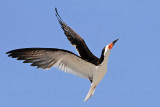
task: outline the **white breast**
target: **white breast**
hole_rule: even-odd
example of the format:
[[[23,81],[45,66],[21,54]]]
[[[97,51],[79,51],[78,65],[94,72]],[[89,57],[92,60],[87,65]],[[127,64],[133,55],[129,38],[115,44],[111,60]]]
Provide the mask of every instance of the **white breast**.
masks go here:
[[[107,71],[107,61],[103,62],[101,65],[97,66],[96,65],[96,70],[93,77],[93,83],[97,85],[102,79],[106,73]]]

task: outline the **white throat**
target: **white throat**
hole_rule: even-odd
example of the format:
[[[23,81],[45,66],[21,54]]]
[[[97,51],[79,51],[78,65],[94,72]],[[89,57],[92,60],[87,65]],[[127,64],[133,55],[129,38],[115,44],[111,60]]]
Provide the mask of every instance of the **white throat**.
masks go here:
[[[108,48],[108,44],[105,48],[104,57],[104,59],[102,63],[103,63],[107,64],[108,62],[109,56],[111,49]]]

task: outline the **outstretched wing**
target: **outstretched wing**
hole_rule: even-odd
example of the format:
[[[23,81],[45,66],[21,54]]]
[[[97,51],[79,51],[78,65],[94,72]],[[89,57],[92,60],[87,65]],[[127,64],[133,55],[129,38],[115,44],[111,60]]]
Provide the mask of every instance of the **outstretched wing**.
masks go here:
[[[31,66],[37,66],[37,68],[48,69],[52,67],[52,66],[57,67],[62,70],[69,73],[85,78],[90,79],[92,78],[94,71],[93,72],[94,66],[94,65],[88,62],[87,62],[76,55],[69,51],[64,50],[60,49],[50,48],[26,48],[22,49],[18,49],[7,52],[6,54],[10,54],[8,56],[12,57],[13,58],[17,58],[17,60],[25,60],[24,63],[32,63]]]
[[[97,61],[98,63],[99,58],[98,58],[92,54],[92,53],[88,48],[84,40],[73,30],[63,21],[58,13],[56,8],[55,7],[56,15],[56,16],[60,24],[62,29],[63,29],[64,32],[67,37],[67,38],[71,43],[74,47],[75,46],[78,52],[81,57],[81,58],[94,64],[96,64]]]

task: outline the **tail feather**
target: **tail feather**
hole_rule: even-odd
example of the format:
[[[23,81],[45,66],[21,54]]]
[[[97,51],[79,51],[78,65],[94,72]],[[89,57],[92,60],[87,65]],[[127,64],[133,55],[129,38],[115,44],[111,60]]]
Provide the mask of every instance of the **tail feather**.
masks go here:
[[[87,101],[91,96],[92,98],[92,96],[94,93],[96,86],[92,84],[91,85],[90,89],[84,101],[84,102]]]

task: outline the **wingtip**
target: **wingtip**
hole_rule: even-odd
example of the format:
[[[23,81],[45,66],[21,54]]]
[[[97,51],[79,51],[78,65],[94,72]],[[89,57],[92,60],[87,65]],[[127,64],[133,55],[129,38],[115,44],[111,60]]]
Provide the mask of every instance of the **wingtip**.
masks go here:
[[[61,20],[61,18],[57,10],[57,8],[55,8],[55,12],[57,12],[55,14],[59,21],[60,18]]]
[[[55,9],[56,15],[58,13],[57,10],[56,6]]]
[[[21,50],[19,49],[13,49],[15,50],[11,50],[5,53],[8,54],[9,54],[9,55],[14,53],[18,50]]]
[[[55,8],[55,10],[56,14],[55,14],[58,19],[58,16],[61,20],[61,18],[58,12],[57,8]]]
[[[55,8],[55,12],[57,12],[55,14],[60,24],[64,23],[65,25],[65,23],[62,19],[58,12],[57,8]]]
[[[9,54],[9,50],[8,52],[5,53],[8,54]]]
[[[11,54],[13,50],[6,52],[6,54]]]
[[[57,12],[55,14],[58,19],[57,14],[58,16],[57,8],[55,8],[55,12]]]

